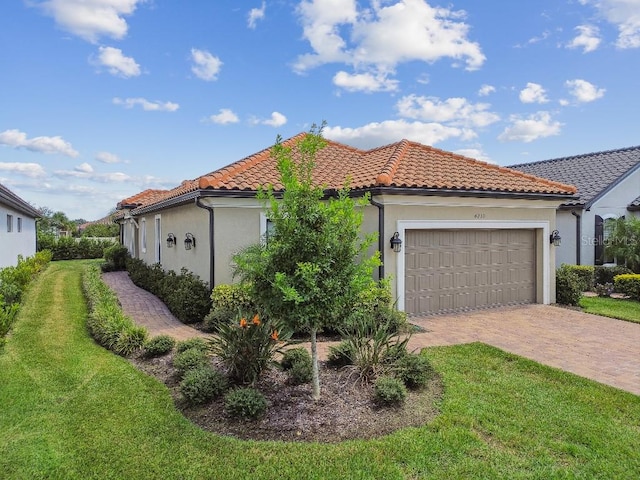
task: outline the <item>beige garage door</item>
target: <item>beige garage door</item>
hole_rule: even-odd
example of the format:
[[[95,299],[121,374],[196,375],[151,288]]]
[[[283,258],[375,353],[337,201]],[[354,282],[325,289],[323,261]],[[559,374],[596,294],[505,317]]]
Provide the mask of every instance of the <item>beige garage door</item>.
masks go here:
[[[406,230],[405,238],[405,312],[414,315],[440,313],[510,304],[535,302],[535,230],[513,230],[507,229],[489,230],[462,229],[458,230]]]

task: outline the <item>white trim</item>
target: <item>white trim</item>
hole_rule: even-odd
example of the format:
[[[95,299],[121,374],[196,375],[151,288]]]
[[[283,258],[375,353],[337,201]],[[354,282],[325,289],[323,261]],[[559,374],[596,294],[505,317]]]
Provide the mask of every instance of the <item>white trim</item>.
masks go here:
[[[141,227],[139,227],[140,231],[140,241],[141,245],[140,246],[142,253],[146,254],[147,252],[147,239],[146,222],[146,218],[142,218],[140,221]]]
[[[404,246],[406,235],[406,230],[420,230],[441,229],[445,230],[460,229],[542,229],[543,257],[542,261],[543,287],[543,304],[550,304],[550,285],[551,272],[549,259],[550,251],[550,244],[548,240],[550,233],[550,225],[548,221],[465,221],[397,220],[396,227]],[[404,248],[398,254],[396,268],[398,309],[404,312],[405,290],[405,261]]]

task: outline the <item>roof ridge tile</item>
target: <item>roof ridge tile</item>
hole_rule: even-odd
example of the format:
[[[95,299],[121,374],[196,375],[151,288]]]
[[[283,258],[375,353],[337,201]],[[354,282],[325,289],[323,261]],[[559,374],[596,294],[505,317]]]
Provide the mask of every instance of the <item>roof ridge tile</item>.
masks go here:
[[[408,140],[404,139],[399,142],[387,146],[387,147],[396,146],[393,152],[379,174],[376,179],[376,185],[381,186],[389,186],[393,183],[393,179],[401,161],[409,149],[410,143]]]

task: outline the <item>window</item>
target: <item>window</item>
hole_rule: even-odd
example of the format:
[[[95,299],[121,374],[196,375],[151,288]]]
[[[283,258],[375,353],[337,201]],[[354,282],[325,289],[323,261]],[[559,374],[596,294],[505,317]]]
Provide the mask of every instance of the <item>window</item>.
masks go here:
[[[260,234],[261,242],[268,243],[270,235],[272,235],[275,227],[272,221],[268,219],[264,213],[260,213]]]
[[[140,227],[141,233],[141,249],[143,253],[146,253],[147,249],[147,241],[146,224],[146,220],[144,217],[141,221],[141,229]]]
[[[13,231],[13,216],[9,214],[8,213],[6,217],[7,221],[7,232],[10,233]]]
[[[595,265],[615,264],[616,262],[615,258],[606,254],[606,243],[614,228],[618,218],[613,215],[601,216],[595,215]]]
[[[162,239],[161,220],[161,216],[156,214],[155,219],[155,240],[154,244],[155,254],[155,263],[161,263],[161,255]]]
[[[22,232],[22,219],[23,218],[19,217],[17,219],[17,231],[18,233]]]

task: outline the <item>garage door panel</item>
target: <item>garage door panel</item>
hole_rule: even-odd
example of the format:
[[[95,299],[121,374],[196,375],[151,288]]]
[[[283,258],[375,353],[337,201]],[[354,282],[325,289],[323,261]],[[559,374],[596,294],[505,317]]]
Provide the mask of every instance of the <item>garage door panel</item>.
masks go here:
[[[425,314],[479,308],[514,303],[531,303],[535,301],[535,230],[477,230],[461,229],[457,230],[407,230],[405,241],[405,310],[411,314]]]

